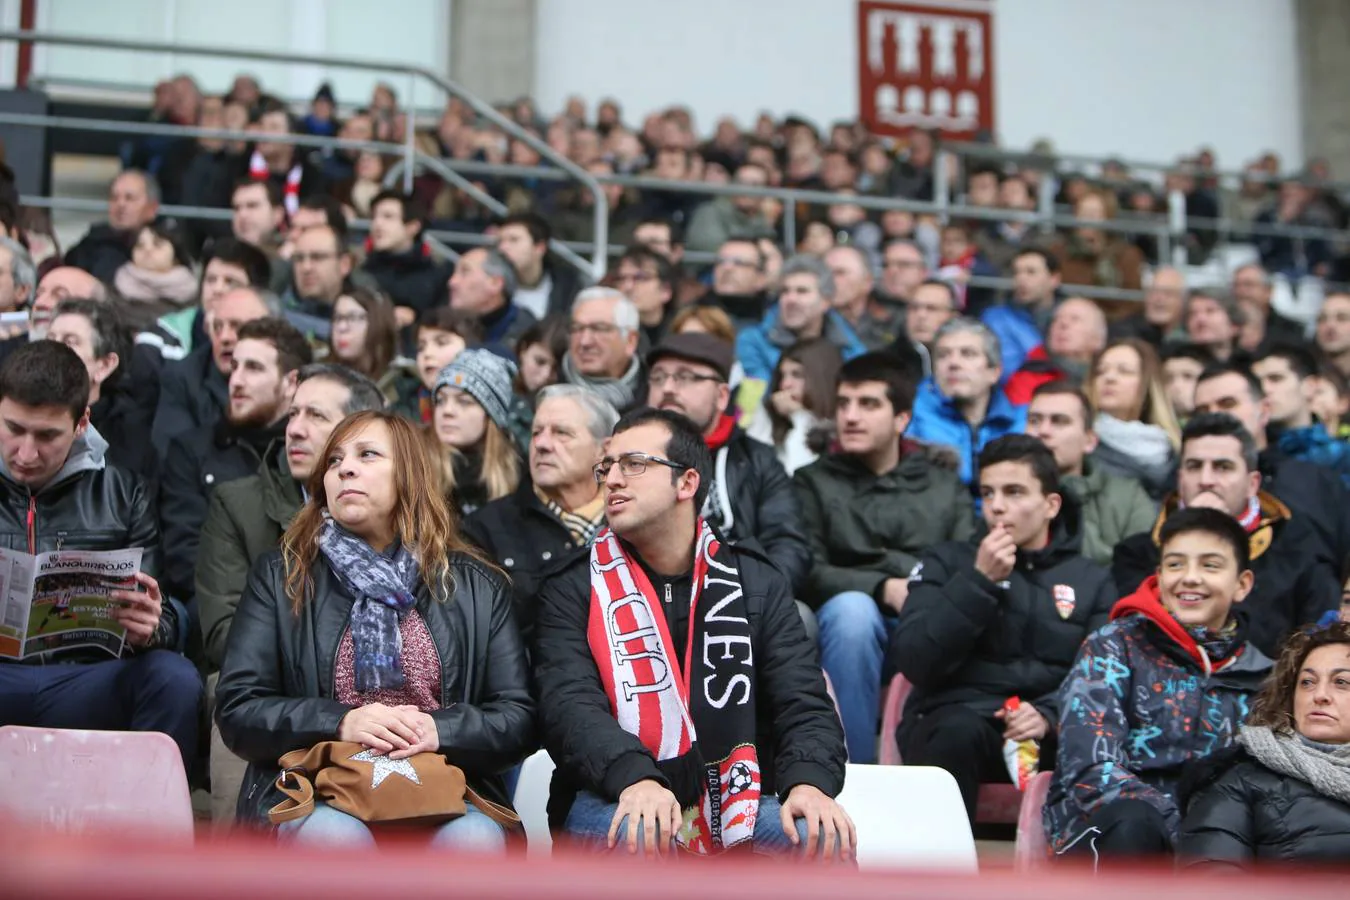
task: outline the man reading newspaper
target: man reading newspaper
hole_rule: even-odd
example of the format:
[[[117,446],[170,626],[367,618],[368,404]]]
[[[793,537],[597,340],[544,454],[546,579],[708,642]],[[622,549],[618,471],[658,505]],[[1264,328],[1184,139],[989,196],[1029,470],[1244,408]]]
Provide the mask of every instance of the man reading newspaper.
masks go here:
[[[137,475],[106,463],[107,443],[89,423],[89,373],[78,355],[64,344],[47,340],[30,343],[13,352],[0,367],[0,549],[0,581],[0,724],[165,732],[176,741],[187,765],[195,757],[201,682],[195,668],[180,653],[187,627],[187,612],[163,598],[155,577],[159,562],[159,538],[150,490]]]

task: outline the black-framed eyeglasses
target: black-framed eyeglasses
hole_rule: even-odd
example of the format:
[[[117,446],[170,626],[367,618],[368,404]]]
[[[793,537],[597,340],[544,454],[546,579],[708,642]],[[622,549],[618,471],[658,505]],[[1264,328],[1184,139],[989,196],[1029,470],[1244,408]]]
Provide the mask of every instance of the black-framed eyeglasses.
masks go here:
[[[695,383],[708,382],[720,382],[724,380],[721,376],[701,374],[686,370],[680,370],[673,372],[668,372],[664,370],[655,370],[649,373],[648,380],[649,384],[658,388],[664,387],[666,383],[672,381],[679,387],[687,387]]]
[[[657,455],[640,452],[630,452],[617,457],[605,457],[593,467],[593,473],[597,484],[603,484],[606,480],[611,467],[617,463],[622,474],[626,477],[640,476],[646,471],[648,464],[659,464],[680,471],[686,471],[690,466]]]

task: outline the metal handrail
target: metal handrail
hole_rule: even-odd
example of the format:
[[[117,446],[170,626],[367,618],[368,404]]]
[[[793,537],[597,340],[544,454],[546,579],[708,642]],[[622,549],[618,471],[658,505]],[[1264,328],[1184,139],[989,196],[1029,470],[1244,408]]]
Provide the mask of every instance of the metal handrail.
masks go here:
[[[597,242],[602,245],[608,240],[608,204],[601,186],[594,176],[559,153],[538,137],[497,111],[494,107],[446,76],[427,68],[402,62],[370,60],[332,55],[267,51],[244,48],[47,33],[17,29],[0,29],[0,40],[131,51],[145,53],[161,53],[281,63],[291,65],[312,65],[402,74],[425,79],[450,96],[458,97],[479,115],[514,138],[523,142],[585,186],[594,198],[594,225]],[[409,115],[404,136],[404,190],[411,190],[416,137],[414,117]],[[591,262],[592,275],[598,280],[604,275],[607,259],[603,253],[597,253]]]

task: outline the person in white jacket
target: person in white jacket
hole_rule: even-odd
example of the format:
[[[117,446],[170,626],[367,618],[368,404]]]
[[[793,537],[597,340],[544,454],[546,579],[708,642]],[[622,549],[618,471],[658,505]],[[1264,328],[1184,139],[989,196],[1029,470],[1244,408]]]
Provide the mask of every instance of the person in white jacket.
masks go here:
[[[834,386],[842,360],[838,348],[828,340],[817,338],[799,342],[782,353],[760,407],[742,424],[749,436],[775,448],[779,460],[790,476],[798,468],[814,461],[828,438],[834,415]]]

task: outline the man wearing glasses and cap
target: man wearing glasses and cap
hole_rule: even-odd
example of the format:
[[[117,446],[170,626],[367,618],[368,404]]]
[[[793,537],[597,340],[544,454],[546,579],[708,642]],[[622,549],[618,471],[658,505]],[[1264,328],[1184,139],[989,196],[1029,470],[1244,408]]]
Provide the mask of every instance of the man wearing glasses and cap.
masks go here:
[[[670,411],[641,407],[621,418],[594,473],[603,489],[608,526],[586,552],[576,554],[549,577],[541,591],[534,658],[545,744],[556,763],[549,804],[550,820],[584,847],[657,856],[675,849],[708,857],[739,846],[761,854],[851,858],[857,837],[851,821],[834,799],[843,787],[845,752],[842,729],[828,696],[815,649],[796,614],[786,581],[755,547],[724,543],[701,515],[713,465],[703,434],[689,419]]]

